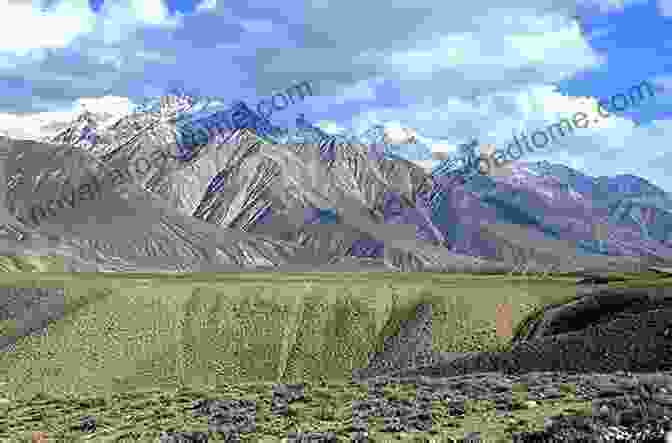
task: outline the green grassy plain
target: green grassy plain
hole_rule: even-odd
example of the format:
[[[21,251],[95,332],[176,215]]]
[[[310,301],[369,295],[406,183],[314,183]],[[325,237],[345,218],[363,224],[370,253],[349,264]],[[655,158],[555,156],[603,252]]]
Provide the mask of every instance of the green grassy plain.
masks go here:
[[[418,303],[432,303],[434,349],[451,352],[505,349],[509,342],[495,333],[497,305],[510,303],[513,323],[519,327],[544,306],[564,301],[576,295],[575,276],[562,276],[541,280],[518,276],[417,273],[205,274],[150,274],[27,272],[0,273],[0,286],[60,286],[66,288],[67,315],[49,326],[48,334],[27,337],[18,342],[16,351],[0,354],[0,401],[0,441],[13,441],[31,431],[45,431],[58,441],[156,441],[161,430],[207,430],[206,420],[193,418],[186,409],[191,401],[203,398],[257,399],[257,433],[244,435],[244,441],[278,441],[290,431],[332,430],[350,442],[347,428],[352,400],[366,397],[361,387],[348,382],[352,369],[366,366],[369,353],[382,349],[383,338],[397,333],[400,321],[411,318]],[[448,436],[461,437],[471,430],[484,432],[485,441],[510,441],[511,431],[542,427],[544,417],[564,411],[589,407],[569,395],[560,401],[545,401],[532,408],[522,408],[509,417],[496,417],[490,404],[475,404],[465,418],[448,417],[439,402],[434,409],[435,434],[420,440],[378,432],[381,426],[371,425],[372,441],[443,441]],[[278,382],[307,382],[308,399],[291,405],[289,418],[270,415],[271,385]],[[89,435],[68,428],[86,414],[98,416],[101,424],[97,432]],[[638,276],[638,284],[661,284],[660,276]]]
[[[122,275],[25,273],[23,280],[14,273],[5,275],[0,285],[62,284],[66,289],[67,316],[49,326],[49,335],[34,335],[21,340],[16,351],[0,355],[0,379],[15,389],[7,393],[12,398],[23,398],[38,393],[63,394],[119,392],[130,387],[150,387],[160,383],[196,386],[257,381],[282,382],[349,379],[352,369],[365,366],[370,353],[382,349],[384,337],[395,334],[401,320],[412,318],[418,303],[431,303],[433,307],[433,335],[435,349],[450,352],[487,350],[503,346],[507,342],[495,333],[495,316],[498,303],[511,303],[513,323],[521,321],[535,306],[566,298],[575,292],[571,282],[550,281],[528,282],[489,277],[467,278],[445,274],[425,274],[413,276],[360,274],[252,275],[196,276],[178,278]]]

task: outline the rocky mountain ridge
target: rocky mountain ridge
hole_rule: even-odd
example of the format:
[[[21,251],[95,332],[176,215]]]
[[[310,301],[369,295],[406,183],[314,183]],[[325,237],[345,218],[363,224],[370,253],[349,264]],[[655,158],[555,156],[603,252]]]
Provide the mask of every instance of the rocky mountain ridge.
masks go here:
[[[340,137],[312,131],[309,126],[299,131],[277,130],[273,136],[259,136],[253,128],[215,128],[206,144],[194,148],[192,156],[185,161],[174,157],[165,167],[151,171],[120,193],[104,197],[106,202],[75,209],[29,235],[58,238],[60,249],[66,244],[78,245],[71,254],[78,257],[111,254],[90,267],[116,269],[149,266],[154,269],[217,269],[225,263],[246,269],[311,265],[320,267],[362,259],[379,263],[382,269],[411,270],[513,270],[524,261],[530,270],[636,270],[672,260],[670,195],[641,179],[628,176],[594,179],[563,167],[519,162],[511,165],[511,174],[493,177],[480,174],[460,175],[445,167],[442,174],[434,174],[395,153],[403,149],[391,145],[379,128],[371,130],[366,144],[353,137]],[[183,110],[170,108],[177,101],[165,100],[159,111],[133,113],[109,125],[99,124],[95,115],[85,114],[47,142],[2,139],[6,181],[20,168],[31,185],[10,193],[5,200],[7,225],[17,227],[14,208],[35,200],[35,191],[60,187],[46,173],[82,182],[85,170],[95,170],[98,164],[127,164],[158,149],[178,153],[179,133],[177,118]],[[152,225],[146,238],[120,241],[96,231],[111,231],[102,220],[146,220],[135,226]],[[233,249],[202,243],[208,235],[223,235],[241,240]],[[65,220],[77,216],[82,232],[75,233]],[[624,217],[622,207],[638,208]],[[28,236],[30,229],[21,226],[19,230]]]

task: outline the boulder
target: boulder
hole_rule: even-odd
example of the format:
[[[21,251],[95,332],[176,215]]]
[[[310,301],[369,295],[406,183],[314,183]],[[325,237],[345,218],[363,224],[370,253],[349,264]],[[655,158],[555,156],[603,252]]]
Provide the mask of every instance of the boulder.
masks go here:
[[[647,310],[639,313],[636,308],[631,312],[624,311],[607,316],[608,320],[601,316],[584,328],[570,332],[548,335],[528,341],[523,341],[513,345],[510,351],[497,355],[499,370],[511,373],[523,373],[537,371],[595,372],[608,373],[619,371],[642,372],[652,372],[672,369],[672,308]]]
[[[657,309],[672,308],[672,286],[670,287],[633,288],[601,288],[593,292],[580,296],[576,300],[557,306],[552,306],[544,312],[542,316],[534,321],[526,331],[521,331],[519,336],[515,336],[512,341],[514,345],[520,342],[538,339],[554,335],[581,330],[593,325],[610,321],[625,315],[635,314]]]

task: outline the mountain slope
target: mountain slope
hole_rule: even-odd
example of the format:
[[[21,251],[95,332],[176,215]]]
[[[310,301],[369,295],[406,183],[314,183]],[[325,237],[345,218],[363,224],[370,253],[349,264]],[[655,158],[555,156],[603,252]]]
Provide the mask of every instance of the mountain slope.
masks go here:
[[[61,255],[67,257],[67,264],[71,270],[217,271],[223,271],[275,267],[288,264],[306,270],[333,262],[339,255],[333,251],[323,255],[294,241],[288,241],[243,231],[233,222],[233,228],[206,222],[177,210],[164,200],[138,184],[121,185],[119,189],[103,187],[101,196],[58,211],[52,216],[42,220],[38,228],[26,223],[30,218],[30,209],[33,203],[61,197],[67,180],[74,189],[89,181],[91,175],[101,176],[100,166],[89,153],[77,148],[2,138],[0,143],[3,153],[2,169],[6,184],[12,175],[18,177],[4,196],[0,217],[1,222],[16,227],[24,238],[2,239],[3,250],[11,250],[17,255]],[[480,270],[479,260],[452,254],[447,251],[426,251],[413,244],[405,253],[392,251],[396,264],[405,270],[452,269]],[[390,264],[380,263],[381,268],[389,268]],[[113,165],[124,167],[118,159]]]
[[[533,165],[526,163],[513,163],[510,174],[494,177],[481,175],[465,180],[464,184],[459,183],[442,186],[442,192],[436,192],[433,201],[433,220],[445,233],[455,252],[491,256],[492,249],[480,239],[480,228],[473,222],[516,224],[527,228],[531,239],[554,239],[574,242],[578,255],[636,256],[655,261],[663,261],[672,257],[672,249],[661,242],[643,237],[638,230],[626,225],[615,223],[603,203],[592,198],[591,194],[579,192],[568,183],[551,174],[537,174]]]
[[[295,133],[275,128],[270,137],[261,137],[252,129],[211,129],[207,143],[192,148],[190,156],[175,156],[187,119],[177,119],[186,112],[168,99],[159,111],[136,113],[102,125],[93,114],[85,114],[51,140],[59,145],[7,140],[8,151],[3,167],[11,184],[6,202],[8,224],[12,226],[29,216],[31,201],[56,197],[68,177],[76,186],[103,166],[117,167],[150,158],[159,149],[169,157],[162,167],[152,164],[130,184],[76,208],[53,218],[34,232],[22,226],[33,238],[55,236],[60,242],[58,247],[85,262],[107,269],[129,269],[136,265],[160,269],[218,269],[223,265],[250,268],[318,266],[364,260],[390,270],[511,270],[521,259],[530,260],[536,270],[619,269],[628,271],[653,264],[663,264],[672,257],[667,224],[668,195],[643,180],[630,177],[615,178],[617,184],[584,176],[564,167],[514,162],[503,175],[490,176],[437,168],[434,175],[412,162],[390,152],[379,126],[368,132],[373,144],[359,143],[355,137],[330,136],[309,125]],[[646,208],[638,225],[620,223],[601,199],[606,189],[619,195],[610,202],[638,198],[648,205],[658,201],[657,212]],[[87,142],[85,127],[92,128],[96,143]],[[643,228],[656,234],[642,235]]]

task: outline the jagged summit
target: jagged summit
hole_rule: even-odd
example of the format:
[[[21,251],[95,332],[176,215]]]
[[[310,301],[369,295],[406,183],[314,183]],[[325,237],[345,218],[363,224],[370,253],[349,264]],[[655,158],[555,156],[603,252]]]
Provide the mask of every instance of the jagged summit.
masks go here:
[[[76,150],[99,162],[146,157],[158,148],[175,155],[165,168],[136,177],[138,205],[133,209],[149,218],[158,216],[146,202],[149,197],[172,216],[155,221],[174,234],[153,233],[145,244],[132,244],[130,257],[158,257],[172,248],[166,248],[169,237],[188,253],[194,267],[214,265],[216,254],[224,254],[226,262],[250,268],[308,263],[321,266],[341,261],[344,257],[374,259],[392,270],[447,270],[467,266],[511,266],[523,260],[548,270],[549,264],[565,270],[627,268],[638,267],[637,256],[648,266],[672,258],[672,200],[666,193],[654,193],[649,183],[630,176],[596,179],[557,165],[512,162],[506,174],[482,175],[476,170],[445,162],[431,172],[414,162],[412,156],[429,154],[429,150],[413,131],[376,125],[360,135],[328,132],[300,117],[294,130],[277,128],[241,102],[233,104],[249,114],[244,127],[221,129],[181,157],[178,152],[187,144],[180,132],[220,112],[185,98],[173,97],[115,120],[86,111],[49,141],[62,150]],[[209,247],[203,243],[203,231],[238,233],[246,246],[227,246],[207,258],[194,259],[197,250]],[[68,177],[77,168],[58,164],[60,156],[49,157],[55,146],[39,149],[46,158],[35,162]],[[24,182],[29,183],[47,170],[23,165]],[[478,142],[459,151],[466,158],[476,159]],[[14,190],[11,205],[22,199],[33,200]],[[15,162],[6,163],[8,178],[16,174]],[[75,235],[67,244],[80,244],[81,238]],[[56,180],[50,187],[57,191],[62,187]]]
[[[415,132],[407,128],[393,127],[378,124],[373,126],[357,137],[362,143],[373,146],[378,146],[384,156],[391,159],[401,159],[414,162],[424,162],[432,159],[432,155],[431,148],[419,140]]]
[[[67,127],[54,136],[51,141],[55,143],[78,145],[83,141],[90,143],[95,143],[95,129],[98,125],[99,120],[90,112],[84,111]]]

